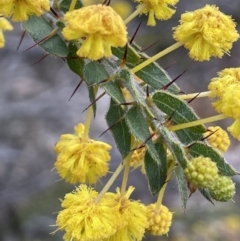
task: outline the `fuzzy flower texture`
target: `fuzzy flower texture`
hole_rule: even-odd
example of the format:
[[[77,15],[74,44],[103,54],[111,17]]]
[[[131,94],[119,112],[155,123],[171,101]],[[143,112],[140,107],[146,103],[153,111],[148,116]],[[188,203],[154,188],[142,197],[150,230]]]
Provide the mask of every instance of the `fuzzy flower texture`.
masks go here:
[[[76,135],[69,134],[65,134],[61,135],[60,141],[56,143],[54,151],[59,154],[55,163],[55,167],[59,175],[68,182],[74,184],[79,182],[93,184],[97,182],[101,177],[106,175],[108,171],[108,165],[110,158],[109,151],[111,148],[111,146],[105,143],[100,141],[96,141],[84,136],[84,130],[85,128],[83,124],[78,124],[80,125],[75,126]]]
[[[236,29],[236,24],[231,17],[226,15],[219,11],[216,6],[206,5],[204,8],[191,12],[186,13],[181,15],[180,25],[174,28],[175,31],[173,36],[175,40],[182,44],[190,51],[189,54],[192,59],[199,61],[203,61],[208,60],[213,56],[221,58],[224,54],[229,52],[232,47],[233,42],[238,41],[239,35]]]
[[[0,0],[0,14],[1,14],[6,17],[11,17],[13,21],[19,22],[28,20],[29,15],[34,15],[39,16],[43,14],[45,12],[50,10],[50,1],[48,0]]]
[[[5,44],[5,40],[4,38],[3,31],[9,31],[13,29],[12,25],[8,22],[8,20],[3,17],[0,17],[0,48],[3,48]]]
[[[119,188],[118,188],[116,193],[112,193],[108,192],[99,200],[96,199],[98,194],[95,190],[85,185],[81,185],[72,193],[66,194],[66,195],[62,203],[63,210],[59,212],[56,223],[58,227],[58,230],[65,230],[64,239],[66,241],[138,241],[142,240],[145,230],[148,225],[146,207],[138,201],[132,201],[128,199],[135,188],[129,187],[125,194],[121,195]]]
[[[212,79],[208,87],[208,88],[211,91],[210,96],[218,99],[213,103],[214,108],[225,116],[234,119],[234,123],[228,127],[228,131],[232,134],[232,136],[239,140],[240,140],[240,68],[227,68],[218,73],[219,76]]]
[[[140,12],[143,14],[148,14],[148,20],[147,25],[150,26],[155,26],[156,24],[155,18],[159,20],[166,20],[172,17],[172,16],[175,12],[174,5],[176,5],[177,4],[179,0],[135,0],[135,1],[140,3],[138,6],[138,8],[142,8],[144,9]]]
[[[84,58],[88,58],[92,60],[97,60],[105,57],[107,58],[112,56],[111,47],[122,47],[126,45],[127,41],[127,34],[126,27],[121,17],[109,6],[98,4],[99,5],[94,5],[83,7],[79,9],[69,12],[63,17],[66,22],[66,26],[62,32],[63,35],[66,40],[78,40],[82,44],[77,52],[77,55]]]

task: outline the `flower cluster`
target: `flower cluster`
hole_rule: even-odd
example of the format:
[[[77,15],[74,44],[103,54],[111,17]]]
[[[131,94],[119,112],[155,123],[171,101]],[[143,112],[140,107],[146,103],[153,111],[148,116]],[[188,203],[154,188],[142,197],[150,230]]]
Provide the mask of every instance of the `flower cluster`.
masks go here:
[[[60,1],[38,0],[34,1],[24,0],[0,0],[0,49],[5,43],[3,32],[13,28],[9,21],[21,22],[24,29],[45,52],[56,57],[63,57],[70,69],[80,77],[82,82],[87,84],[90,102],[88,107],[86,121],[75,126],[75,134],[63,134],[53,148],[57,155],[54,167],[61,178],[70,183],[79,185],[73,192],[66,194],[61,204],[62,208],[58,213],[56,222],[57,230],[64,230],[64,241],[141,241],[146,232],[156,236],[167,235],[172,224],[173,213],[163,204],[163,198],[168,183],[175,175],[179,188],[183,209],[192,193],[197,189],[210,201],[214,200],[224,202],[232,199],[235,193],[235,185],[230,177],[239,173],[225,161],[223,155],[231,144],[227,134],[219,125],[206,128],[204,124],[230,117],[236,121],[228,129],[233,136],[240,141],[240,68],[230,68],[222,70],[217,77],[212,79],[208,87],[208,92],[183,95],[179,88],[164,69],[154,61],[182,46],[188,49],[190,58],[197,61],[208,61],[212,57],[221,58],[225,53],[229,54],[233,44],[239,37],[234,20],[220,11],[217,6],[207,5],[201,9],[181,14],[180,25],[173,28],[173,37],[176,43],[151,57],[147,56],[128,34],[127,24],[136,17],[143,14],[148,15],[147,25],[152,26],[158,25],[156,20],[167,20],[175,13],[178,0],[132,0],[138,4],[136,10],[127,16],[126,6],[130,3],[122,1],[100,3],[100,0],[68,0]],[[103,95],[108,95],[111,99],[106,116],[108,128],[112,133],[117,146],[122,156],[122,160],[100,192],[90,185],[94,185],[110,172],[109,167],[111,145],[89,137],[92,116],[97,114],[97,102]],[[157,195],[157,201],[147,206],[139,200],[132,200],[130,197],[135,188],[127,183],[132,169],[140,166],[146,177],[150,191],[153,195]],[[193,99],[207,96],[214,99],[213,106],[220,115],[201,119],[184,99]],[[113,192],[109,190],[124,169],[120,188]],[[103,92],[97,95],[100,88]]]

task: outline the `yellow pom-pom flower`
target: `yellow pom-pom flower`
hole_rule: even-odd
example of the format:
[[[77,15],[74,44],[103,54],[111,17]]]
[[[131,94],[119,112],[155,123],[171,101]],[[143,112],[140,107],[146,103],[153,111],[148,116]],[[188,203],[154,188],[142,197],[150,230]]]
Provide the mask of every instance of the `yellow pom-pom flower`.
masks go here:
[[[112,1],[111,3],[111,7],[123,18],[125,18],[131,14],[132,10],[132,6],[130,2],[126,0],[118,0],[116,1]],[[85,0],[84,2],[85,6],[87,5],[100,4],[104,2],[101,0]]]
[[[138,241],[142,240],[145,230],[148,224],[147,219],[147,213],[146,206],[137,201],[133,201],[129,200],[129,198],[134,189],[131,185],[124,195],[121,194],[119,188],[117,190],[116,194],[112,193],[108,193],[105,195],[114,200],[115,200],[116,206],[118,206],[118,212],[116,215],[120,214],[121,218],[120,219],[119,226],[117,232],[107,239],[104,241]]]
[[[97,5],[92,5],[88,6],[75,10],[69,12],[65,14],[64,19],[67,23],[62,32],[63,35],[66,40],[79,40],[80,38],[84,38],[83,42],[76,54],[81,57],[88,58],[92,60],[96,60],[100,59],[104,57],[111,57],[112,55],[111,47],[123,47],[127,42],[127,34],[126,27],[121,17],[109,6],[99,4]]]
[[[148,221],[149,225],[147,229],[148,232],[153,235],[158,236],[163,235],[168,233],[171,225],[172,223],[172,214],[166,206],[162,205],[161,206],[157,211],[156,207],[156,203],[154,204],[150,204],[147,208]]]
[[[235,84],[240,84],[240,68],[226,68],[224,69],[218,73],[218,77],[215,77],[211,79],[211,81],[208,86],[209,91],[211,91],[210,96],[211,97],[222,97],[229,87]]]
[[[141,167],[141,171],[144,175],[145,174],[144,159],[144,158],[146,151],[146,147],[142,147],[144,148],[141,148],[134,150],[133,154],[132,154],[130,162],[130,166],[136,169],[136,168]]]
[[[16,22],[20,21],[25,21],[28,19],[29,15],[34,15],[39,16],[43,14],[45,12],[50,10],[50,1],[48,0],[35,0],[31,1],[27,0],[0,0],[0,14],[1,14],[6,17],[11,17],[13,21],[17,21]]]
[[[142,9],[141,13],[146,14],[148,14],[148,20],[147,25],[150,26],[155,26],[156,24],[155,18],[159,20],[166,20],[172,17],[172,16],[175,12],[174,5],[176,5],[179,0],[135,0],[135,1],[140,3],[138,6],[138,8],[144,6],[143,11]]]
[[[3,31],[9,31],[13,29],[12,25],[10,24],[8,20],[3,17],[0,17],[0,48],[3,48],[5,45],[5,39],[3,33]]]
[[[207,137],[207,140],[210,145],[220,151],[224,153],[225,152],[226,152],[230,145],[230,140],[228,135],[226,131],[225,131],[219,126],[210,126],[212,127],[208,127],[208,131],[204,133],[204,136]]]
[[[55,148],[55,152],[58,153],[57,161],[55,163],[55,167],[60,176],[64,179],[70,183],[74,184],[78,182],[84,183],[88,183],[92,184],[97,182],[99,178],[106,175],[108,171],[108,165],[110,158],[109,151],[111,148],[111,146],[103,142],[94,140],[84,137],[84,130],[85,128],[83,124],[78,124],[80,125],[75,126],[76,135],[66,134],[62,135],[59,142],[56,143]]]
[[[239,35],[236,29],[236,25],[230,16],[224,14],[218,10],[218,7],[210,5],[207,5],[203,8],[195,11],[182,14],[180,22],[180,25],[174,28],[175,31],[173,35],[174,39],[179,42],[183,44],[190,51],[189,54],[192,59],[199,61],[203,61],[208,60],[213,56],[220,58],[232,48],[232,43],[239,39]]]
[[[73,192],[65,195],[65,197],[61,205],[63,210],[59,212],[56,222],[57,226],[59,227],[58,230],[65,230],[64,239],[66,241],[85,241],[102,240],[107,238],[116,232],[116,227],[117,229],[119,221],[118,218],[118,208],[115,204],[114,200],[103,196],[97,203],[95,200],[98,194],[95,190],[84,185],[81,185]]]

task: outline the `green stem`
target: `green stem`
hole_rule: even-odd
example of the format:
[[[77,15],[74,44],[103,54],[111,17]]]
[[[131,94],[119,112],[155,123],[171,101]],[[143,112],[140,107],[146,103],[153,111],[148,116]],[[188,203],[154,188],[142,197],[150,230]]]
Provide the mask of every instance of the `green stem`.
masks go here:
[[[96,202],[98,202],[109,189],[114,182],[121,172],[125,165],[125,162],[124,161],[120,163],[120,164],[115,171],[111,177],[108,181],[107,183],[98,195],[95,201]]]
[[[134,152],[135,151],[130,151],[128,155],[126,156],[124,160],[125,166],[125,168],[122,181],[121,190],[121,195],[124,195],[126,191],[127,183],[130,170],[130,164],[131,158]],[[139,142],[134,140],[133,136],[132,135],[131,141],[133,144],[131,145],[131,149],[133,149],[137,147],[139,143]]]
[[[178,97],[183,100],[187,99],[191,99],[197,96],[197,98],[206,97],[208,97],[211,92],[212,91],[205,91],[207,92],[203,92],[199,94],[200,93],[194,93],[190,94],[180,95]]]
[[[77,0],[72,0],[69,8],[69,11],[71,11],[75,9],[75,7]]]
[[[83,137],[83,139],[88,139],[89,136],[88,136],[90,128],[91,120],[93,113],[93,108],[92,106],[88,108],[87,115],[85,123],[85,127]]]
[[[157,201],[155,210],[157,211],[160,210],[162,203],[163,197],[168,183],[171,177],[173,169],[174,169],[175,165],[175,164],[174,160],[171,160],[171,163],[169,167],[167,176],[165,184],[164,184],[159,193],[159,195]]]
[[[125,167],[122,181],[121,190],[121,195],[124,195],[126,190],[128,178],[130,170],[130,165],[131,157],[133,152],[130,152],[124,160],[125,160]]]
[[[168,129],[171,131],[176,131],[178,130],[187,128],[203,124],[210,123],[216,121],[223,120],[221,119],[226,119],[227,117],[222,114],[218,115],[202,119],[186,123],[180,124],[173,126],[169,127]]]
[[[169,53],[182,46],[184,44],[177,42],[176,43],[162,51],[150,58],[138,65],[134,67],[131,71],[134,73],[135,73],[148,65],[165,55]]]
[[[141,4],[139,5],[138,5],[137,9],[129,16],[124,20],[124,23],[127,24],[138,15],[139,15],[146,6],[146,4]]]

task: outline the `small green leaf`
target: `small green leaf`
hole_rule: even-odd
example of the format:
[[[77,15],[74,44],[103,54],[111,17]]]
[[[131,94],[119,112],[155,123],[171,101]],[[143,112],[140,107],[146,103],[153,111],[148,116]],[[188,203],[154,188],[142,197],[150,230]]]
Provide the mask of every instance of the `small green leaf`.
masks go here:
[[[188,190],[187,181],[185,176],[184,171],[181,166],[177,166],[175,169],[175,173],[178,185],[179,192],[181,197],[182,205],[183,210],[185,211],[188,198]]]
[[[116,105],[116,103],[112,98],[111,101],[109,109],[106,115],[106,120],[109,127],[116,123],[110,130],[112,133],[117,146],[124,160],[125,156],[126,157],[130,150],[131,144],[131,135],[127,126],[124,118],[121,118],[124,116],[124,112],[120,105]]]
[[[68,47],[68,51],[67,62],[68,65],[71,70],[82,78],[83,78],[83,72],[85,64],[84,60],[77,56],[76,53],[78,49],[75,44],[71,43],[70,43]]]
[[[199,119],[192,108],[185,102],[172,94],[165,91],[158,91],[158,92],[154,94],[152,98],[154,103],[155,103],[158,108],[169,116],[171,116],[171,122],[176,125],[178,124],[187,123],[194,121]],[[195,141],[201,140],[203,136],[202,134],[206,131],[204,126],[202,125],[198,125],[193,127],[187,128],[177,131],[176,132],[177,135],[182,142],[187,145]]]
[[[140,62],[141,58],[137,52],[134,49],[131,45],[128,45],[127,56],[126,62],[127,66],[131,68],[135,66],[136,64]],[[121,60],[124,58],[124,55],[126,47],[119,47],[117,48],[112,48],[112,53]]]
[[[170,132],[166,127],[162,126],[161,126],[158,128],[159,132],[166,143],[166,144],[173,156],[175,161],[176,161],[180,164],[183,169],[185,169],[187,165],[187,156],[186,156],[184,148],[183,148],[181,143],[179,143],[173,133]]]
[[[69,11],[70,3],[71,5],[72,0],[62,0],[59,6],[61,10],[65,13]],[[77,0],[76,5],[75,3],[75,8],[73,9],[78,9],[82,7],[83,7],[82,1],[81,0]]]
[[[153,87],[157,90],[159,90],[166,85],[171,82],[171,78],[170,77],[165,70],[156,63],[152,63],[140,70],[136,72],[136,75],[144,81],[144,82]],[[175,84],[173,82],[167,89],[167,91],[178,94],[180,91],[179,87]],[[148,59],[147,55],[141,54],[142,59],[141,63],[142,62]]]
[[[41,16],[39,17],[33,15],[28,18],[28,20],[22,23],[22,26],[26,31],[33,39],[35,42],[39,42],[43,39],[54,30],[52,26]],[[68,54],[68,49],[65,42],[62,39],[58,34],[55,34],[55,35],[51,37],[47,40],[44,42],[39,44],[44,50],[50,54],[54,55],[58,57],[66,57]]]
[[[210,202],[214,205],[211,195],[208,189],[200,188],[199,189],[200,193]]]
[[[190,155],[191,154],[194,157],[202,156],[211,158],[212,161],[216,163],[219,171],[219,174],[225,176],[232,176],[237,174],[233,167],[225,162],[224,157],[210,146],[202,142],[197,142],[190,146],[188,150]]]
[[[119,73],[119,77],[124,80],[124,85],[131,94],[134,100],[139,104],[147,109],[148,109],[148,107],[145,100],[145,94],[142,89],[141,89],[139,85],[134,78],[133,74],[128,70],[126,69],[122,69]]]
[[[146,175],[147,177],[150,190],[153,196],[157,194],[161,189],[165,183],[166,182],[167,174],[167,159],[166,150],[162,142],[155,143],[155,147],[160,156],[160,161],[161,165],[154,160],[151,156],[148,150],[147,152],[146,152],[144,160]]]
[[[94,61],[87,64],[84,69],[84,78],[86,81],[88,85],[92,85],[97,84],[105,80],[109,77],[109,75],[104,66],[100,63],[96,61]],[[106,82],[99,84],[101,87],[105,89],[105,90],[114,100],[115,101],[120,104],[125,102],[122,92],[120,88],[114,81],[115,80],[110,80]]]
[[[143,143],[145,143],[151,157],[158,163],[160,163],[160,159],[157,151],[156,150],[154,145],[152,139],[149,139],[151,135],[149,129],[148,125],[145,119],[141,109],[137,106],[135,106],[128,110],[128,111],[126,114],[126,121],[129,128],[129,129],[136,138]]]

